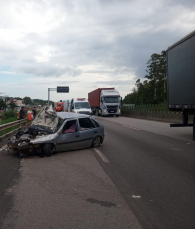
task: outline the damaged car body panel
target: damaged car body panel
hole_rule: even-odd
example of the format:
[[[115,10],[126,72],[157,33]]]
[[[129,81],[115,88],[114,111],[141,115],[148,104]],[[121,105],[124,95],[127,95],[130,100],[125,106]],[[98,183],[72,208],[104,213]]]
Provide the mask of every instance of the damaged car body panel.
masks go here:
[[[57,151],[64,151],[84,148],[89,147],[97,147],[103,143],[104,137],[104,128],[99,122],[89,115],[85,115],[65,112],[59,112],[57,113],[48,107],[44,107],[37,116],[29,128],[24,131],[21,130],[7,142],[9,147],[19,151],[20,154],[25,155],[35,152],[38,153],[44,153],[48,156],[51,156],[52,152]]]
[[[51,132],[54,132],[58,124],[59,117],[58,117],[56,112],[54,111],[49,107],[44,107],[39,113],[33,122],[32,122],[31,126],[33,129],[33,126],[45,127],[47,129],[51,130]]]

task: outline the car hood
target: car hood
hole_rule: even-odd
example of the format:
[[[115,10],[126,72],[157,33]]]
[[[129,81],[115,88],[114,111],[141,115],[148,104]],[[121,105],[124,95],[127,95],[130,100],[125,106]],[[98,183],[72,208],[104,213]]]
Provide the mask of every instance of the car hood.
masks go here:
[[[47,107],[43,107],[42,109],[36,117],[34,121],[32,122],[31,127],[33,128],[35,126],[40,126],[40,127],[42,126],[48,128],[53,132],[54,132],[58,124],[58,121],[59,119],[56,113],[52,108],[53,107],[45,106]]]

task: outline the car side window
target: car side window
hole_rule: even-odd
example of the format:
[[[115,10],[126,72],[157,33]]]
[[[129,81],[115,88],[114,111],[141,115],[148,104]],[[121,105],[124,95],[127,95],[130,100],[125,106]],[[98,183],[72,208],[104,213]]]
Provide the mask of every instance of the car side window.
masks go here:
[[[100,127],[100,124],[94,119],[91,120],[94,122],[94,123],[96,127]]]
[[[69,120],[71,121],[67,121],[63,128],[62,134],[65,134],[77,132],[77,120]]]
[[[81,129],[81,131],[95,128],[95,126],[93,122],[92,122],[90,118],[83,118],[79,119],[80,131]]]

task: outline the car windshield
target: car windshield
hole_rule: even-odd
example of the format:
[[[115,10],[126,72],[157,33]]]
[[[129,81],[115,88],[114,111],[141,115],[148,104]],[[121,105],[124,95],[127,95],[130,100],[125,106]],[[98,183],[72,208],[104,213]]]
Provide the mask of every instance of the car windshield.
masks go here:
[[[49,133],[52,133],[51,129],[49,127],[41,125],[31,125],[30,127],[33,129],[41,131],[45,131]]]
[[[107,103],[119,103],[120,101],[120,97],[104,97],[104,102]]]
[[[75,109],[87,108],[88,110],[90,107],[90,106],[88,102],[79,102],[75,103]]]

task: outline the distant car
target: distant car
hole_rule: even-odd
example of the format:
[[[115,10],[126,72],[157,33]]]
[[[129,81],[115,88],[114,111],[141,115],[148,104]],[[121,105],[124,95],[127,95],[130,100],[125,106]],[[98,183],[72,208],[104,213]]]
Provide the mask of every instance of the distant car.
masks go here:
[[[30,127],[25,130],[19,130],[17,134],[11,138],[8,142],[8,147],[13,149],[18,150],[21,155],[25,156],[31,153],[38,152],[36,153],[44,154],[47,156],[51,156],[52,152],[59,151],[65,151],[84,148],[91,147],[96,147],[100,146],[103,142],[104,138],[104,127],[96,120],[92,116],[81,114],[72,113],[66,112],[56,112],[52,110],[48,107],[44,107],[39,113],[33,122]]]

